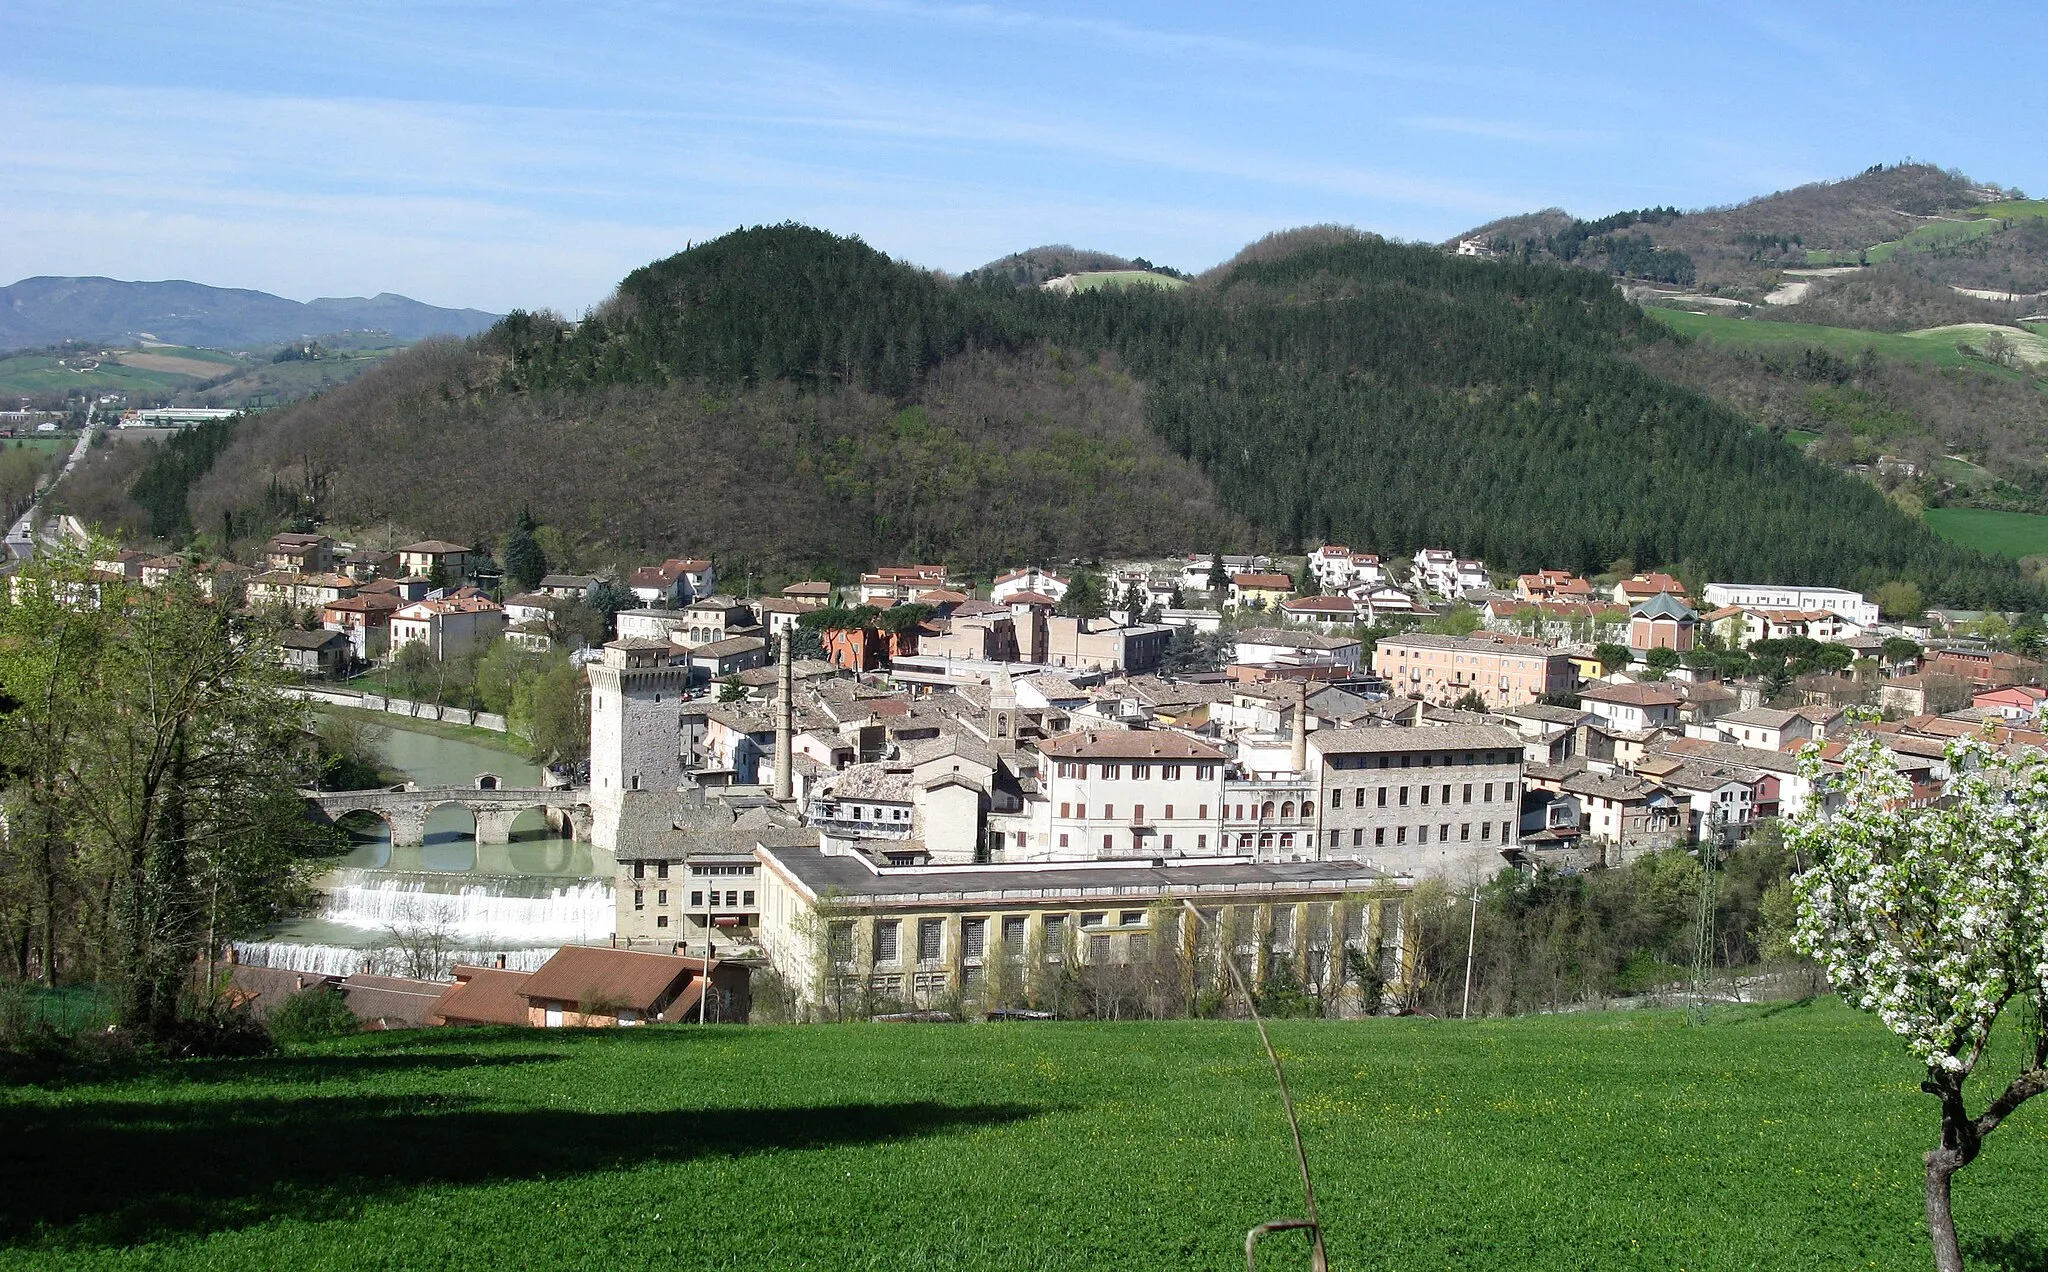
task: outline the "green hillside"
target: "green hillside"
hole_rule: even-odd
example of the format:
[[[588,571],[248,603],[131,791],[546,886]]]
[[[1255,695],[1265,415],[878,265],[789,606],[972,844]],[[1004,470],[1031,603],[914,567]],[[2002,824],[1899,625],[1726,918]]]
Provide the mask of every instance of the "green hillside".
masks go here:
[[[1812,464],[1727,411],[1642,369],[1632,355],[1670,337],[1592,272],[1469,260],[1353,234],[1234,264],[1188,289],[1108,288],[1061,296],[996,277],[961,286],[892,261],[855,240],[786,225],[734,233],[633,272],[605,306],[572,328],[544,315],[514,314],[470,347],[435,345],[254,426],[195,491],[192,525],[244,524],[278,489],[312,482],[320,514],[348,525],[390,521],[465,538],[494,534],[522,503],[596,554],[694,550],[771,569],[854,571],[890,557],[939,557],[973,570],[1023,559],[1204,550],[1209,539],[1287,550],[1330,536],[1393,555],[1441,544],[1505,567],[1602,568],[1617,557],[1694,566],[1702,573],[1867,586],[1905,575],[1954,602],[2027,602],[2016,572],[1950,548],[1868,486]],[[637,480],[650,464],[675,472],[675,481]],[[89,508],[111,523],[123,508]]]
[[[1745,348],[1772,349],[1822,348],[1850,358],[1869,348],[1884,357],[1922,362],[1937,366],[1971,367],[2006,374],[2018,379],[2020,374],[1960,350],[1957,332],[1891,333],[1753,318],[1741,318],[1665,308],[1649,308],[1645,312],[1679,332]],[[2027,339],[2030,333],[2014,331],[2015,339]]]
[[[649,1028],[584,1034],[519,1030],[391,1032],[266,1059],[180,1063],[133,1078],[0,1089],[0,1265],[15,1268],[687,1267],[729,1269],[1242,1268],[1245,1230],[1301,1211],[1300,1192],[1270,1073],[1249,1023]],[[1466,1023],[1405,1019],[1274,1024],[1298,1104],[1334,1267],[1538,1271],[1591,1268],[1924,1268],[1920,1155],[1932,1141],[1937,1114],[1905,1052],[1870,1018],[1827,1004],[1726,1010],[1699,1028],[1670,1012],[1597,1013]],[[1964,1243],[1986,1269],[2034,1267],[2044,1245],[2039,1196],[2048,1122],[2031,1106],[2003,1126],[1955,1187]],[[1260,1267],[1302,1267],[1300,1238],[1275,1236]]]
[[[1929,508],[1924,515],[1929,525],[1939,534],[1950,541],[1991,555],[2013,559],[2048,553],[2048,515],[1963,507]]]

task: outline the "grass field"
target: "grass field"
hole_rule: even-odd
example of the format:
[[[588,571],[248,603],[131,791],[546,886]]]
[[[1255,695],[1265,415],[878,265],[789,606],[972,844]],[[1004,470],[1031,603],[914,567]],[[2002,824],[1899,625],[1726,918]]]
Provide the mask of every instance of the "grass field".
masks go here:
[[[1273,1083],[1248,1023],[1171,1024],[648,1028],[581,1035],[516,1031],[385,1033],[264,1060],[185,1062],[139,1078],[0,1090],[0,1267],[411,1268],[1227,1269],[1241,1266],[1244,1230],[1302,1209]],[[1416,1020],[1277,1023],[1315,1169],[1333,1267],[1345,1269],[1925,1268],[1919,1155],[1931,1143],[1935,1112],[1909,1060],[1879,1025],[1834,1003],[1727,1010],[1695,1029],[1679,1013],[1617,1012],[1465,1024]],[[2038,1268],[2048,1255],[2048,1110],[2029,1106],[2000,1129],[1956,1186],[1958,1219],[1979,1268]],[[1262,1267],[1301,1268],[1299,1239],[1272,1237]]]
[[[2048,552],[2048,516],[1986,509],[1948,507],[1927,509],[1924,515],[1928,524],[1940,536],[1963,546],[1975,548],[1988,554],[2015,559]]]
[[[1787,429],[1784,434],[1785,440],[1791,444],[1802,449],[1821,438],[1821,434],[1805,430],[1799,430]]]
[[[1075,290],[1092,290],[1107,286],[1156,286],[1171,290],[1186,287],[1185,280],[1144,270],[1116,270],[1083,273],[1070,276]]]
[[[1644,311],[1682,333],[1744,347],[1785,349],[1822,348],[1850,358],[1869,348],[1886,357],[1916,360],[1944,366],[1969,366],[2021,379],[2018,374],[1957,350],[1955,333],[1936,328],[1924,333],[1886,333],[1818,325],[1747,319],[1651,307]],[[2013,336],[2025,340],[2025,333],[2014,331]]]

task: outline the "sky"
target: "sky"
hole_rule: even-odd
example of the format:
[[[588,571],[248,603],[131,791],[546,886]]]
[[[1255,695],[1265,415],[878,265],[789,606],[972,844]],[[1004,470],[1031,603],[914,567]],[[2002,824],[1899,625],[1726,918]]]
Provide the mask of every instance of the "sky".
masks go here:
[[[1894,0],[1632,4],[947,3],[942,0],[733,0],[729,3],[492,3],[476,0],[291,5],[0,2],[0,282],[40,274],[199,281],[306,298],[396,292],[441,305],[583,313],[632,268],[740,226],[796,220],[851,235],[917,265],[959,272],[1035,244],[1069,243],[1198,271],[1276,228],[1336,221],[1395,237],[1437,241],[1502,215],[1556,205],[1588,217],[1645,205],[1713,206],[1914,157],[2037,194],[2048,191],[2048,141],[1987,102],[2023,88],[2048,41],[2048,4],[1996,0],[1951,23]]]

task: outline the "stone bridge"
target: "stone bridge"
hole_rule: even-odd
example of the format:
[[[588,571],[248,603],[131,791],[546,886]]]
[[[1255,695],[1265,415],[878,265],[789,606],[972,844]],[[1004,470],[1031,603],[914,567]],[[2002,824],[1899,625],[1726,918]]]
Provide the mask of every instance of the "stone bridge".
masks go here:
[[[454,804],[466,808],[475,819],[477,844],[508,844],[514,820],[526,810],[542,810],[554,830],[572,832],[575,838],[587,840],[593,827],[588,788],[503,787],[494,775],[484,773],[473,786],[396,787],[344,792],[303,792],[310,808],[323,820],[333,824],[351,813],[367,812],[378,816],[389,825],[393,847],[423,845],[427,818],[437,809]]]

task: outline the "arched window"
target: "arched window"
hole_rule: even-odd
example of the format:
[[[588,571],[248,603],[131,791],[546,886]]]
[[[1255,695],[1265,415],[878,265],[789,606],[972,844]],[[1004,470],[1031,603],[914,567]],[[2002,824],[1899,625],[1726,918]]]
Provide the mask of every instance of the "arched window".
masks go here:
[[[1287,819],[1291,819],[1294,815],[1294,805],[1291,800],[1283,803],[1281,808],[1280,817]]]
[[[1313,816],[1315,812],[1315,806],[1314,801],[1304,801],[1301,807],[1301,816],[1305,819]]]
[[[1275,815],[1275,804],[1271,801],[1266,801],[1262,806],[1260,814],[1262,818],[1269,819]]]

